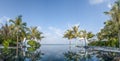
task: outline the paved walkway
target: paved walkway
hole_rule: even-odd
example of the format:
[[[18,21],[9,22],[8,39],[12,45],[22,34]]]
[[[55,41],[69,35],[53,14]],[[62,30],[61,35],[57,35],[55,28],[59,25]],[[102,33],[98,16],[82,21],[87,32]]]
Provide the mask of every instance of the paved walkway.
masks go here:
[[[109,52],[113,52],[120,53],[120,49],[119,48],[109,47],[99,47],[91,46],[86,48],[89,50],[98,51]],[[76,46],[80,48],[84,48],[86,47],[80,46]]]
[[[107,47],[92,47],[92,50],[98,51],[109,52],[113,52],[120,53],[120,49],[119,48]]]

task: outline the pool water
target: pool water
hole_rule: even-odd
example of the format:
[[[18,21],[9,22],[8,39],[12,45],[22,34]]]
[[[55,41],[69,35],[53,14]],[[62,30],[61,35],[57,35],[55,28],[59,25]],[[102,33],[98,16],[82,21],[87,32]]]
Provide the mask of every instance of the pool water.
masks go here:
[[[120,55],[120,53],[116,53],[106,52],[96,51],[88,49],[76,47],[75,45],[41,45],[41,47],[37,49],[33,48],[27,48],[19,49],[19,50],[18,54],[19,53],[16,57],[16,49],[0,49],[0,61],[115,61],[115,60],[117,61],[119,59]]]

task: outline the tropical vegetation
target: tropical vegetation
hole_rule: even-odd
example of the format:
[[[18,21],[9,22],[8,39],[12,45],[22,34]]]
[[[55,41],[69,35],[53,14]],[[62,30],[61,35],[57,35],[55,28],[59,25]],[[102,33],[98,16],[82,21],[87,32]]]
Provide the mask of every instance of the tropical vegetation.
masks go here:
[[[97,35],[98,41],[94,41],[89,44],[89,45],[96,46],[104,46],[115,47],[119,47],[120,49],[120,0],[117,0],[112,7],[110,11],[104,13],[110,16],[110,19],[105,22],[104,23],[105,27],[104,25],[104,29],[103,27],[99,33],[97,33]]]
[[[20,47],[20,46],[24,39],[29,40],[30,40],[28,44],[33,42],[34,40],[34,43],[37,43],[33,45],[41,46],[36,44],[40,44],[36,41],[42,40],[41,39],[45,37],[42,36],[42,32],[39,31],[36,26],[34,27],[29,27],[26,25],[28,24],[22,21],[22,16],[21,15],[17,17],[13,20],[13,19],[8,20],[10,21],[8,23],[7,20],[5,24],[1,23],[0,23],[2,26],[0,28],[0,44],[1,44],[5,47],[7,48],[9,46],[17,46],[17,48]]]
[[[74,26],[70,29],[69,29],[65,32],[63,37],[66,38],[70,39],[68,40],[74,39],[76,39],[79,38],[77,39],[84,38],[85,44],[86,47],[86,41],[95,36],[92,32],[88,32],[85,30],[79,30],[79,26]],[[70,43],[71,45],[71,40]]]

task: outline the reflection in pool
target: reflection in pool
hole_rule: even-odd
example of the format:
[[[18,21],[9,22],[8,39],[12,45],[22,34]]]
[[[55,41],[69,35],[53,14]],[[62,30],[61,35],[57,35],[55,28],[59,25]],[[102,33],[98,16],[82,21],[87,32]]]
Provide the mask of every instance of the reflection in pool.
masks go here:
[[[16,52],[15,54],[16,50],[15,49],[11,49],[1,48],[0,51],[0,61],[118,61],[120,57],[120,53],[103,52],[99,51],[95,51],[88,49],[81,48],[75,47],[73,44],[72,46],[66,45],[42,45],[39,49],[31,48],[25,48],[19,49],[19,53],[17,58],[16,56]]]

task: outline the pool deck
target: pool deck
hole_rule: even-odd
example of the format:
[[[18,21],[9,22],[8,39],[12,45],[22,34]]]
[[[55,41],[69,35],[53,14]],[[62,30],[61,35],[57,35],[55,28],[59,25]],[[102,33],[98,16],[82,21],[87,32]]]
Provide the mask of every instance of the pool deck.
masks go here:
[[[91,46],[89,47],[88,45],[87,49],[90,50],[97,51],[110,52],[120,53],[120,49],[119,48],[109,47],[99,47]],[[86,47],[80,46],[76,46],[80,48],[84,48]]]
[[[120,49],[118,48],[110,48],[98,47],[100,48],[96,47],[92,49],[96,51],[97,51],[110,52],[120,53]]]

